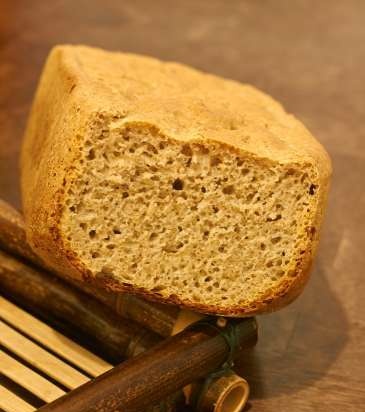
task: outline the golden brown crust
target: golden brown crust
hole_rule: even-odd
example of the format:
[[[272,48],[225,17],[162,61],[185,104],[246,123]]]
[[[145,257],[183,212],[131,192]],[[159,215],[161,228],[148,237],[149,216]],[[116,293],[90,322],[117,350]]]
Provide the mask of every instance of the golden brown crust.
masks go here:
[[[176,304],[202,312],[232,316],[245,316],[276,310],[293,300],[302,290],[307,280],[318,241],[319,230],[324,210],[331,168],[329,157],[322,147],[298,121],[284,111],[280,105],[264,94],[249,86],[218,78],[175,63],[163,63],[151,58],[124,54],[106,52],[81,46],[59,46],[52,51],[45,67],[35,99],[24,140],[21,163],[23,204],[29,242],[37,253],[56,270],[78,278],[83,277],[106,288],[139,294],[156,301]],[[150,291],[120,283],[110,278],[92,279],[73,251],[66,247],[67,242],[60,230],[60,221],[64,205],[65,192],[76,175],[73,166],[79,155],[79,150],[95,122],[102,128],[110,119],[124,123],[138,123],[157,128],[164,136],[181,141],[217,141],[257,158],[283,164],[310,164],[315,168],[317,176],[318,202],[307,239],[302,248],[304,253],[298,259],[291,278],[286,277],[274,291],[269,291],[258,300],[245,307],[216,307],[183,300],[176,296],[164,297]],[[107,80],[102,76],[108,72]]]

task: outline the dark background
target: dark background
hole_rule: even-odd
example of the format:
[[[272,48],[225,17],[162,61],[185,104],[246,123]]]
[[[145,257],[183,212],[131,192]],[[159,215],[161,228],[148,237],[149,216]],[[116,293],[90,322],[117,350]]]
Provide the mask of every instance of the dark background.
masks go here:
[[[334,173],[328,211],[322,237],[322,242],[309,285],[301,297],[289,307],[277,313],[260,317],[261,336],[257,348],[242,358],[238,368],[251,384],[250,411],[342,411],[364,411],[365,393],[365,182],[365,2],[361,0],[332,1],[328,0],[260,0],[254,1],[222,0],[148,1],[44,0],[40,1],[0,0],[0,197],[20,208],[17,160],[26,119],[44,59],[52,46],[58,43],[81,43],[117,50],[148,54],[167,60],[176,60],[219,75],[250,83],[264,90],[283,103],[287,110],[299,117],[328,150],[333,160]]]

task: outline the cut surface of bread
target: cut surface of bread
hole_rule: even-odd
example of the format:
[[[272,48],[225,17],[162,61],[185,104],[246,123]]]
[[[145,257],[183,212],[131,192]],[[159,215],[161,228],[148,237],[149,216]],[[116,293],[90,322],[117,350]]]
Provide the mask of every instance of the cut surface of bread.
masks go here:
[[[330,161],[324,149],[296,119],[286,113],[278,103],[252,87],[206,74],[176,63],[164,63],[151,58],[127,54],[107,52],[82,46],[59,46],[52,51],[42,75],[27,128],[22,153],[22,193],[28,240],[36,252],[54,268],[112,289],[140,294],[162,302],[174,303],[207,313],[240,316],[274,310],[293,300],[304,287],[316,248],[331,172]]]

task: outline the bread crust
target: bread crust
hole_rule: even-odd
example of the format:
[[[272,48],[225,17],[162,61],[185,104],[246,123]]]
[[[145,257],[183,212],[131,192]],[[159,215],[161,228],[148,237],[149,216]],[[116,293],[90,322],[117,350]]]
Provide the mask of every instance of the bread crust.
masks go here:
[[[229,316],[247,316],[276,310],[288,304],[298,296],[307,282],[319,238],[319,231],[325,207],[331,171],[331,163],[325,150],[296,119],[285,112],[280,105],[269,97],[249,86],[218,78],[175,63],[163,63],[151,58],[107,52],[82,46],[58,46],[51,52],[41,78],[26,131],[21,159],[23,205],[29,243],[38,255],[56,270],[112,290],[137,294],[155,301],[175,304],[201,312]],[[317,197],[317,205],[311,218],[311,231],[302,247],[303,253],[297,259],[290,278],[285,277],[275,290],[268,291],[257,300],[245,306],[231,307],[206,305],[172,296],[167,297],[148,290],[121,283],[110,277],[94,277],[83,265],[76,254],[66,246],[68,242],[63,236],[60,223],[64,207],[65,193],[75,176],[74,165],[80,155],[79,149],[87,137],[90,125],[96,119],[102,127],[111,121],[138,123],[158,129],[162,135],[175,140],[193,142],[201,140],[219,142],[247,155],[282,164],[312,164],[316,171],[316,183],[320,188]],[[132,67],[135,71],[135,79],[123,77],[124,85],[119,87],[115,77],[121,73],[130,73]],[[146,87],[137,82],[156,82],[156,90],[151,95],[145,95]],[[100,75],[109,69],[112,76],[106,83]],[[169,99],[164,95],[172,92],[177,93]],[[172,75],[176,82],[170,84]],[[242,107],[243,115],[238,111]]]

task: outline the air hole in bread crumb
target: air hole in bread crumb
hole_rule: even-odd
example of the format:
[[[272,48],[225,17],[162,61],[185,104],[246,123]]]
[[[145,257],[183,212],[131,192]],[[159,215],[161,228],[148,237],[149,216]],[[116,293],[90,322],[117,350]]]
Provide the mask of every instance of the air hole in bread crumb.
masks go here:
[[[123,198],[125,198],[129,197],[129,193],[127,192],[123,192],[122,195]]]
[[[260,244],[260,249],[263,250],[267,249],[266,248],[266,245],[263,243]]]
[[[210,276],[208,276],[204,278],[204,282],[209,282],[213,280],[214,279]]]
[[[213,156],[210,161],[211,166],[216,166],[220,164],[221,162],[222,164],[222,159],[221,161],[220,157],[216,156]]]
[[[120,235],[121,234],[121,230],[118,228],[113,228],[113,233],[117,235]]]
[[[95,150],[92,148],[91,148],[88,153],[87,158],[88,160],[92,160],[95,159]]]
[[[206,154],[206,155],[210,153],[210,152],[209,148],[199,144],[197,146],[200,152],[200,153],[205,154]]]
[[[89,237],[92,239],[96,237],[96,230],[90,230],[89,233]]]
[[[188,145],[184,145],[181,150],[181,153],[185,155],[186,156],[187,156],[191,157],[193,154],[191,147]]]
[[[287,170],[286,175],[287,176],[295,175],[295,169],[291,168]]]
[[[183,190],[184,184],[182,180],[178,178],[173,182],[172,186],[174,190]]]
[[[308,175],[307,173],[304,173],[301,178],[301,180],[300,178],[301,183],[305,183],[303,182],[307,179]]]
[[[100,254],[97,252],[93,252],[92,251],[91,256],[93,259],[100,257]]]
[[[309,193],[310,195],[314,195],[315,193],[315,189],[316,191],[317,186],[313,184],[311,184],[309,188]]]
[[[161,291],[165,289],[165,286],[161,285],[157,285],[155,286],[151,289],[153,292],[157,292]]]
[[[282,215],[280,214],[271,214],[267,217],[266,221],[269,222],[273,222],[281,219],[282,217]]]
[[[81,229],[86,230],[87,226],[86,223],[82,223],[84,222],[80,223],[80,225],[79,225]]]
[[[271,237],[271,242],[272,244],[276,244],[280,242],[282,238],[280,237],[282,236],[277,236],[272,238]]]
[[[148,151],[153,153],[156,154],[158,153],[158,151],[155,146],[149,143],[146,144],[147,148]]]
[[[253,192],[249,193],[246,197],[246,200],[249,202],[253,199],[256,193],[257,192]]]
[[[203,187],[201,187],[201,192],[206,193],[206,189],[203,185]]]

